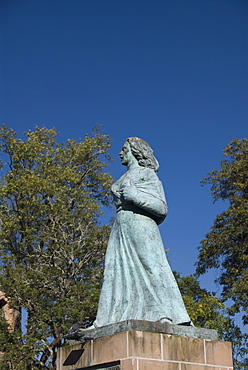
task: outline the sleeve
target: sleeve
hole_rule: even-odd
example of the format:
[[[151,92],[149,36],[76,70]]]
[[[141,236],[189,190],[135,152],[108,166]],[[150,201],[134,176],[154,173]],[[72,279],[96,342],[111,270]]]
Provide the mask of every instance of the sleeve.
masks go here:
[[[141,208],[146,211],[151,215],[155,216],[157,223],[161,223],[165,218],[167,214],[168,209],[164,193],[162,184],[153,170],[149,169],[144,169],[141,173],[139,177],[130,182],[129,191],[126,191],[126,199],[130,201],[135,205]]]
[[[156,194],[154,191],[148,192],[146,190],[141,187],[137,187],[136,190],[136,196],[134,200],[133,201],[136,205],[156,216],[165,218],[166,214],[167,216],[168,209],[165,197],[163,197],[163,198],[159,196],[161,194]],[[150,182],[149,187],[157,188],[157,191],[161,190],[158,185],[160,184],[158,184]]]

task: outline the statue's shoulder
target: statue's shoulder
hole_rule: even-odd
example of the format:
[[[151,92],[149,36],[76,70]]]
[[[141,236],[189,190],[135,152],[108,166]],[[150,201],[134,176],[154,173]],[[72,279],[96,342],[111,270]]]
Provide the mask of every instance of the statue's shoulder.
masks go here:
[[[153,169],[151,169],[147,167],[141,167],[139,170],[139,174],[140,180],[145,182],[148,181],[158,181],[158,178],[156,174]]]

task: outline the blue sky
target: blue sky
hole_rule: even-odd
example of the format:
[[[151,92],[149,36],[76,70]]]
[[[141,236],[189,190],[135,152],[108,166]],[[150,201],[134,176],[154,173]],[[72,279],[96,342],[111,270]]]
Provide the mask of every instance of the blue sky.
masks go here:
[[[248,59],[248,2],[243,0],[66,0],[0,0],[0,51],[0,120],[17,131],[18,135],[36,125],[55,128],[61,133],[60,140],[83,138],[98,123],[104,125],[104,132],[113,138],[112,155],[115,160],[107,169],[116,180],[126,169],[120,165],[118,154],[127,136],[138,136],[149,142],[160,163],[159,176],[164,185],[169,207],[168,219],[159,227],[166,247],[170,249],[169,257],[172,267],[185,275],[193,273],[197,254],[197,247],[208,231],[217,213],[221,212],[227,204],[212,204],[209,188],[200,186],[200,181],[209,171],[219,166],[223,148],[235,137],[247,137]],[[213,289],[211,276],[201,280],[206,288]]]

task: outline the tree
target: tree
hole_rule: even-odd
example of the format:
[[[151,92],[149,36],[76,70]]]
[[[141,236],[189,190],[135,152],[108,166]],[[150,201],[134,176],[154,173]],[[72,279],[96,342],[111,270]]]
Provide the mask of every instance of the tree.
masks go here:
[[[17,310],[24,306],[27,313],[27,324],[25,336],[19,332],[9,332],[3,318],[0,321],[5,337],[0,336],[0,345],[4,346],[5,358],[2,368],[11,369],[51,369],[55,367],[56,351],[61,342],[62,337],[68,330],[72,323],[80,322],[84,325],[91,324],[95,317],[102,278],[103,260],[110,227],[99,223],[99,218],[102,214],[102,206],[109,206],[110,185],[112,181],[111,176],[105,172],[106,161],[109,157],[110,139],[108,135],[103,135],[97,127],[92,134],[85,136],[84,140],[68,140],[60,145],[56,140],[58,133],[53,129],[39,128],[25,133],[25,140],[17,139],[15,131],[2,124],[0,131],[0,149],[5,161],[2,165],[3,175],[0,188],[0,287],[10,299],[10,304]]]
[[[198,275],[203,274],[213,268],[218,269],[219,275],[216,281],[223,288],[222,293],[222,297],[224,301],[231,300],[232,304],[228,310],[231,316],[243,310],[243,323],[248,324],[248,297],[247,293],[248,289],[248,139],[234,139],[230,143],[224,150],[225,159],[221,161],[219,170],[214,170],[207,175],[202,181],[203,184],[211,184],[211,191],[214,202],[220,199],[229,202],[229,208],[216,217],[210,232],[206,235],[199,248],[199,253],[196,270]]]
[[[195,326],[205,328],[214,329],[218,331],[219,337],[221,339],[226,330],[230,323],[228,319],[224,316],[224,305],[218,297],[213,293],[208,292],[207,290],[200,287],[200,283],[195,275],[181,277],[178,272],[174,271],[174,273],[186,307],[189,315]]]
[[[248,335],[243,333],[239,327],[229,315],[224,305],[218,297],[213,293],[211,293],[201,287],[196,275],[192,275],[184,277],[181,277],[179,273],[174,271],[174,274],[177,280],[184,302],[190,317],[196,327],[200,327],[217,330],[218,334],[220,340],[228,341],[232,342],[232,346],[234,366],[234,370],[246,370],[248,365],[248,360],[247,356],[248,352],[247,346],[248,342]]]

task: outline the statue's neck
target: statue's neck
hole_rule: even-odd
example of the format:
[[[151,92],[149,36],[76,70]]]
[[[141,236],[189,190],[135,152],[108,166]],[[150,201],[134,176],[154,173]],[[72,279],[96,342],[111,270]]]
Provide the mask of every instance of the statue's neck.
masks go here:
[[[127,166],[128,168],[128,170],[130,170],[140,167],[139,164],[134,162],[135,163],[132,163]]]

